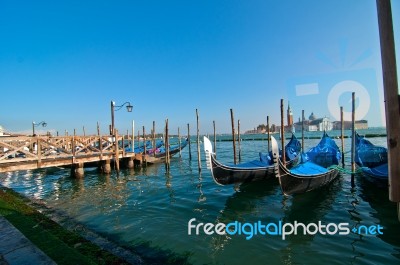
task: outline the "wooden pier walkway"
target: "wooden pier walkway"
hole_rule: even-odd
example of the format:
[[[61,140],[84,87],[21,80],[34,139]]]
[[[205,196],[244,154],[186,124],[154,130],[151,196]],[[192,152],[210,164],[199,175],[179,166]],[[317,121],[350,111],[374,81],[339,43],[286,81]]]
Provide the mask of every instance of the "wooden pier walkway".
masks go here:
[[[71,172],[77,177],[83,176],[83,168],[86,164],[99,162],[97,164],[104,173],[111,173],[111,160],[124,163],[121,165],[131,168],[143,161],[151,163],[154,158],[150,156],[128,152],[114,143],[122,143],[122,147],[128,141],[122,136],[100,136],[96,136],[14,136],[0,137],[0,173],[4,172],[42,168],[67,166],[72,168]]]

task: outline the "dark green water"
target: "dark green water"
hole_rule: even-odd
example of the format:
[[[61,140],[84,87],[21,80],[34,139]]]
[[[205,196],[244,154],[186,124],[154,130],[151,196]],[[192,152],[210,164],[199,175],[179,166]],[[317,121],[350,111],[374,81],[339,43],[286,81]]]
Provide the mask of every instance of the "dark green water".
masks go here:
[[[356,176],[355,187],[351,188],[350,175],[343,174],[332,184],[322,189],[304,194],[287,197],[283,196],[276,179],[239,186],[219,186],[213,182],[210,172],[205,167],[204,155],[202,150],[202,173],[198,172],[196,153],[196,147],[192,142],[192,162],[188,158],[188,147],[182,153],[182,157],[173,157],[170,174],[166,174],[164,165],[154,165],[142,170],[123,170],[118,178],[115,174],[108,176],[98,174],[96,170],[86,170],[84,180],[76,180],[69,177],[69,169],[51,169],[0,174],[0,183],[32,198],[41,200],[49,207],[63,212],[74,220],[122,245],[129,247],[144,257],[149,262],[163,264],[168,261],[179,263],[208,264],[400,264],[400,224],[396,216],[396,205],[388,200],[388,191],[386,185],[377,185],[360,176]],[[290,235],[284,241],[280,235],[255,235],[248,241],[245,235],[193,235],[188,235],[188,221],[196,217],[196,223],[228,223],[237,221],[244,223],[276,223],[280,221],[287,223],[301,222],[305,224],[315,223],[330,224],[348,223],[350,228],[363,226],[379,225],[383,227],[381,235],[361,235],[351,232],[347,235],[323,235],[318,233],[314,235]],[[241,147],[242,161],[257,159],[258,152],[266,150],[266,141],[243,141]],[[217,155],[219,160],[225,163],[232,163],[232,142],[217,142]],[[386,146],[386,139],[382,137],[370,139],[374,143]],[[310,139],[305,141],[306,147],[314,146],[319,139]],[[350,150],[350,139],[345,139],[346,150]],[[350,159],[347,153],[346,162]]]

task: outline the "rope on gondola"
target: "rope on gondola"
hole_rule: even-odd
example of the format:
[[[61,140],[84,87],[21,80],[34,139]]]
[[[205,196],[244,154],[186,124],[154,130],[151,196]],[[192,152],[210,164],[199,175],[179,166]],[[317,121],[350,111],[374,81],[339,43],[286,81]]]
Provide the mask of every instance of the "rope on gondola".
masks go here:
[[[362,171],[363,167],[359,167],[358,169],[354,171],[347,169],[344,168],[336,165],[333,165],[327,168],[328,170],[333,169],[335,169],[342,173],[349,174],[356,174],[364,172]]]

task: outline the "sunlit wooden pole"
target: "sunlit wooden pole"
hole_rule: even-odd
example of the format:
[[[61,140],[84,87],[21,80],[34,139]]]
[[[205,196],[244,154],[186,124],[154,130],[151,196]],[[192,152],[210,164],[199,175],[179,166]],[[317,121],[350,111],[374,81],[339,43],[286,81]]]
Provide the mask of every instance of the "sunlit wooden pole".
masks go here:
[[[270,149],[270,127],[269,120],[269,116],[267,116],[267,141],[268,149],[267,147],[268,153],[269,155]]]
[[[234,118],[233,109],[230,109],[231,117],[232,134],[233,147],[234,163],[235,164],[237,163],[236,156],[236,146],[235,133],[235,129]]]
[[[198,109],[196,109],[196,113],[197,129],[197,150],[198,164],[198,168],[199,172],[201,172],[201,168],[200,151],[200,143],[199,126],[199,116]]]
[[[342,165],[344,168],[345,163],[344,162],[344,119],[343,106],[340,107],[341,124],[341,142],[342,158]]]
[[[282,148],[281,146],[282,152],[281,160],[285,166],[286,159],[285,154],[285,139],[284,118],[284,101],[285,100],[281,99],[281,142]]]
[[[397,73],[394,36],[393,27],[393,23],[390,0],[377,0],[377,9],[381,50],[382,68],[384,91],[385,105],[387,136],[388,155],[389,167],[389,200],[396,202],[400,202],[400,169],[399,165],[400,157],[400,115]]]

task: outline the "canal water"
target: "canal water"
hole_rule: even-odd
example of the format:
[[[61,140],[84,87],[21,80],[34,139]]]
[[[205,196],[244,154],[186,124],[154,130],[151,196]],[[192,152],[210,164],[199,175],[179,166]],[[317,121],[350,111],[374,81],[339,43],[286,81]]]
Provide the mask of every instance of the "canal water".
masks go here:
[[[351,175],[342,173],[331,185],[309,193],[286,197],[282,195],[277,179],[243,185],[219,186],[213,181],[210,171],[206,169],[204,153],[201,145],[201,172],[198,171],[196,145],[192,143],[192,160],[189,160],[188,147],[171,160],[171,171],[167,174],[163,164],[149,166],[144,169],[122,170],[118,176],[113,173],[109,176],[98,173],[96,169],[86,169],[84,180],[71,179],[69,170],[60,168],[5,173],[0,175],[0,184],[13,189],[22,194],[66,215],[72,220],[120,245],[131,249],[151,264],[361,264],[400,264],[400,224],[396,216],[396,205],[388,200],[387,183],[375,183],[360,175],[355,177],[355,186],[351,187]],[[195,226],[200,223],[225,224],[246,224],[244,231],[250,231],[250,224],[270,224],[270,234],[255,233],[250,239],[249,232],[222,235],[215,234],[207,235],[201,226],[197,235],[194,227],[188,235],[189,221],[194,218],[191,225]],[[266,151],[267,145],[266,140],[248,140],[241,143],[242,161],[257,159],[259,151]],[[287,235],[284,240],[279,233],[279,225],[290,224],[294,226],[295,222],[310,225],[310,234],[304,235],[300,228],[297,235]],[[217,144],[217,159],[226,164],[233,162],[232,142],[220,140]],[[328,225],[330,234],[314,233],[313,224]],[[347,223],[349,230],[360,229],[343,235],[336,229],[342,223]],[[369,139],[376,144],[386,146],[386,137],[377,137]],[[317,143],[319,139],[305,139],[307,149]],[[350,138],[345,140],[346,151],[350,150]],[[351,155],[347,152],[345,160],[348,168]],[[319,136],[319,132],[307,136]],[[369,233],[361,229],[370,228]],[[338,131],[330,134],[338,136]]]

